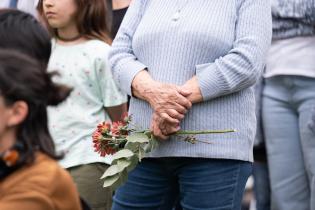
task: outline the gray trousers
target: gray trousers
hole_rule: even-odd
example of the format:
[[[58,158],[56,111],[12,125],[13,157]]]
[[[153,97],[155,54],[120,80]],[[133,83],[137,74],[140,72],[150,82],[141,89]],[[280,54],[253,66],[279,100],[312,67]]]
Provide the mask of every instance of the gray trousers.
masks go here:
[[[72,177],[76,185],[80,195],[90,206],[94,210],[110,210],[112,203],[112,190],[107,188],[103,188],[103,182],[100,178],[108,167],[108,165],[103,163],[92,163],[90,164],[73,167],[67,169]]]
[[[262,112],[263,118],[263,124],[265,133],[272,194],[272,202],[276,210],[315,210],[315,124],[312,117],[315,113],[315,79],[311,78],[294,76],[278,76],[266,80],[266,83],[263,92]]]

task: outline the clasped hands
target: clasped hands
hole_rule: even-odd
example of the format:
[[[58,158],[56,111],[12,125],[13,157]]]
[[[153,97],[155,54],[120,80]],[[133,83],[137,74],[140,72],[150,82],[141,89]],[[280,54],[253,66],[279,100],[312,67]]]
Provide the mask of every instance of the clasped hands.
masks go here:
[[[153,109],[154,110],[153,115],[151,121],[151,125],[150,129],[155,137],[163,140],[167,139],[169,135],[174,133],[180,130],[180,122],[184,119],[185,115],[192,106],[191,102],[188,98],[191,94],[191,92],[183,87],[169,84],[157,83],[153,85],[147,100]]]
[[[155,81],[154,81],[146,70],[144,70],[137,74],[132,83],[132,91],[133,95],[148,102],[151,106],[154,111],[152,116],[151,125],[150,129],[157,138],[164,140],[168,138],[168,136],[180,130],[180,122],[184,119],[185,115],[192,106],[192,103],[194,103],[202,101],[202,98],[196,77],[194,77],[188,81],[182,86],[179,86],[171,84],[167,84]]]

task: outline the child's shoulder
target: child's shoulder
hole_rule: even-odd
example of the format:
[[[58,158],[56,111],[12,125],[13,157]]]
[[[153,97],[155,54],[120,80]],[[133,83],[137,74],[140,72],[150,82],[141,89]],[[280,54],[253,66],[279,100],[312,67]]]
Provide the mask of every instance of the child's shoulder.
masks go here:
[[[105,41],[97,40],[90,40],[88,41],[87,41],[85,45],[93,54],[98,53],[108,53],[110,49],[110,45],[104,42]]]
[[[89,58],[96,61],[103,63],[103,62],[107,62],[108,55],[111,47],[110,46],[110,45],[102,41],[98,40],[89,40],[89,41],[85,43],[84,50],[88,55]]]

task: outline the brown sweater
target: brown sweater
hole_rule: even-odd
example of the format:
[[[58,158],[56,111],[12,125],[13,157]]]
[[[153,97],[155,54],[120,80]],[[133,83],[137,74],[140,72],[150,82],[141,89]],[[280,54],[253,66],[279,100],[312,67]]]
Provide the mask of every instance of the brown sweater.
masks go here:
[[[3,210],[81,210],[79,196],[75,186],[69,174],[57,164],[58,163],[40,152],[36,157],[34,164],[23,168],[15,172],[0,182],[0,209]]]

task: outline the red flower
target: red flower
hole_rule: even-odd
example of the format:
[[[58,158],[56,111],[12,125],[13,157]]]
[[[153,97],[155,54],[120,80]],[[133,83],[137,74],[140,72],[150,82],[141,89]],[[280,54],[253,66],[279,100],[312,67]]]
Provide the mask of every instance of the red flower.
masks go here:
[[[97,127],[98,131],[103,134],[106,134],[110,131],[111,127],[111,123],[109,122],[102,122],[104,123],[100,123]]]
[[[111,154],[111,155],[117,152],[121,146],[121,139],[125,139],[129,132],[128,127],[128,125],[131,119],[128,115],[127,112],[124,116],[123,121],[119,121],[111,123],[112,122],[106,122],[100,123],[97,127],[96,131],[92,135],[95,152],[99,153],[101,156],[105,156]],[[113,137],[118,137],[116,138],[111,138]]]
[[[124,128],[125,124],[123,122],[119,121],[118,122],[114,122],[112,125],[111,130],[111,135],[115,137],[117,137],[121,135],[122,133],[123,135],[122,129]]]
[[[93,140],[94,143],[99,142],[101,141],[103,137],[101,133],[97,130],[97,131],[94,132],[92,136]]]
[[[104,138],[102,134],[98,131],[100,130],[96,130],[93,134],[93,141],[94,145],[93,145],[95,150],[94,151],[98,153],[103,157],[107,155],[111,155],[117,152],[117,149],[113,148],[110,144],[109,146],[110,140],[111,139],[108,139]]]

